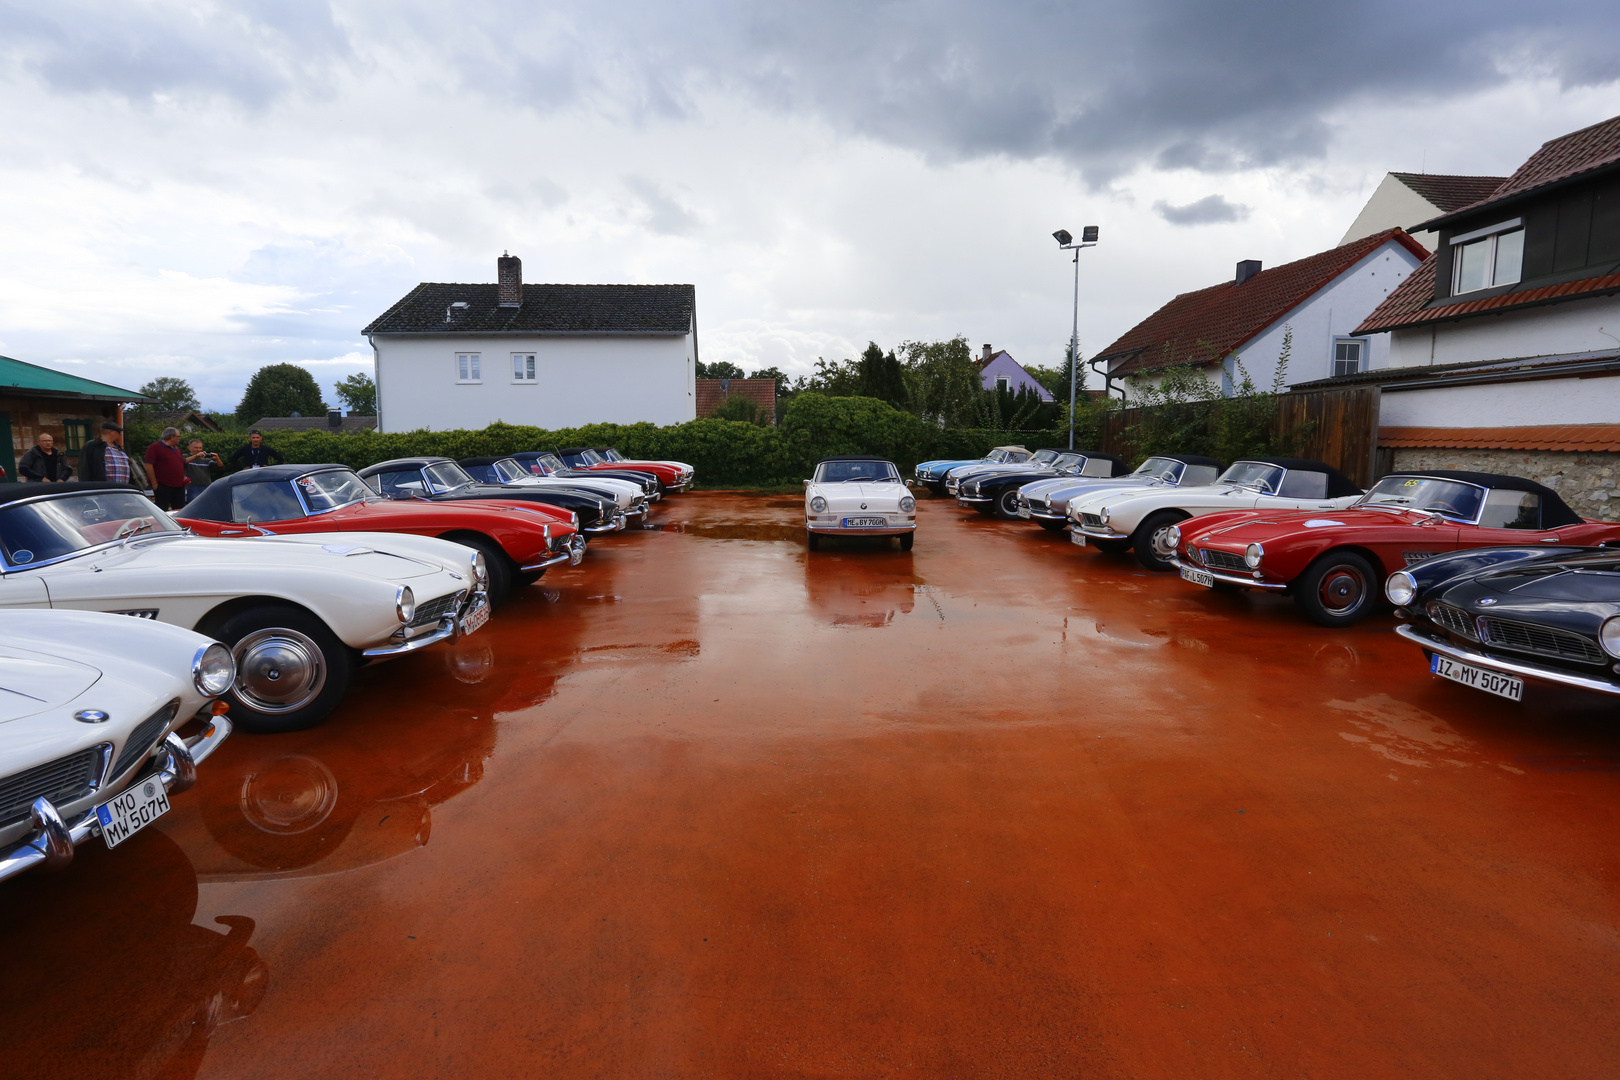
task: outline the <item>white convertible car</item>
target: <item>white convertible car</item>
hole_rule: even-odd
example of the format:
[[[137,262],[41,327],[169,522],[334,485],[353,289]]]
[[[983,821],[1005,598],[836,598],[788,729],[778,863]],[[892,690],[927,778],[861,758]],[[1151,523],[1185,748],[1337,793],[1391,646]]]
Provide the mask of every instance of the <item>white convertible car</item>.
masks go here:
[[[185,530],[144,496],[128,488],[98,483],[0,486],[0,620],[19,608],[77,609],[140,617],[196,630],[231,647],[237,674],[228,696],[237,725],[249,731],[288,731],[322,720],[344,695],[356,663],[403,654],[472,632],[488,618],[487,569],[479,552],[445,540],[399,534],[329,533],[228,540],[198,537]]]
[[[808,548],[817,551],[822,536],[899,536],[901,550],[912,550],[916,525],[916,504],[893,463],[881,458],[866,456],[846,456],[826,459],[818,464],[813,478],[805,482],[805,510]]]
[[[1363,491],[1331,466],[1316,460],[1276,457],[1238,460],[1210,486],[1141,488],[1097,493],[1071,501],[1068,511],[1070,536],[1076,544],[1092,544],[1109,553],[1133,550],[1140,564],[1151,570],[1170,571],[1174,548],[1169,539],[1170,528],[1192,517],[1232,510],[1332,510],[1345,507],[1359,499]]]
[[[72,860],[76,845],[98,834],[113,848],[169,810],[169,796],[185,791],[195,782],[196,768],[231,732],[231,723],[217,711],[236,676],[231,654],[223,645],[192,631],[145,621],[87,612],[14,611],[4,614],[6,641],[0,644],[0,881],[38,865],[63,866]],[[195,717],[201,721],[201,732],[185,740],[176,731]]]

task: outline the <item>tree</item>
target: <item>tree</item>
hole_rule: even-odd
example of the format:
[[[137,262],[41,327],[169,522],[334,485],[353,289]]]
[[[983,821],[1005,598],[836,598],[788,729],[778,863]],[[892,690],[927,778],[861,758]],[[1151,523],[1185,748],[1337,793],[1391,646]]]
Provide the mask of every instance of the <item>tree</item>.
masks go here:
[[[1047,367],[1026,365],[1025,370],[1051,393],[1055,399],[1067,404],[1070,390],[1070,370],[1072,366],[1072,346],[1068,343],[1064,347],[1064,358],[1062,364],[1056,367]],[[1077,399],[1083,397],[1088,369],[1082,360],[1076,381]]]
[[[981,375],[966,339],[959,335],[948,341],[927,343],[905,342],[897,350],[904,358],[904,375],[911,409],[918,415],[942,427],[971,427],[979,421],[979,402],[984,393]]]
[[[353,416],[377,416],[376,400],[377,396],[376,386],[371,376],[362,372],[353,374],[342,380],[337,381],[334,385],[336,395],[347,407],[348,413]]]
[[[185,379],[168,376],[161,376],[150,381],[139,389],[143,396],[156,399],[153,404],[140,404],[126,414],[133,423],[154,423],[172,414],[188,411],[201,411],[201,405],[194,391]]]
[[[758,424],[766,422],[761,418],[759,406],[751,399],[740,394],[729,396],[715,411],[714,418]]]
[[[905,409],[909,403],[903,370],[893,350],[886,354],[875,342],[871,341],[858,362],[858,380],[857,395],[883,400],[898,408]]]
[[[702,379],[739,379],[744,378],[744,371],[735,365],[724,361],[719,361],[707,365],[699,361],[697,364],[696,377]]]
[[[236,410],[237,417],[244,424],[250,424],[259,418],[268,416],[283,417],[296,412],[304,416],[322,416],[327,408],[317,383],[307,369],[291,363],[264,366],[253,375]]]

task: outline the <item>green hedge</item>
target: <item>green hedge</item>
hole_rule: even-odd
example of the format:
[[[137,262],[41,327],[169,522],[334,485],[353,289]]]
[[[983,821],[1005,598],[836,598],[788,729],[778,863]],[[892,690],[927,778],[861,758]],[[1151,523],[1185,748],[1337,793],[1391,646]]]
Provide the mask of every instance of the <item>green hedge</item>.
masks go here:
[[[802,393],[794,396],[777,427],[706,418],[672,426],[600,424],[558,431],[499,423],[484,429],[390,433],[272,432],[265,440],[293,463],[342,463],[358,469],[391,458],[428,454],[462,458],[577,445],[614,445],[630,458],[679,460],[693,465],[700,487],[797,485],[821,458],[837,454],[876,453],[892,459],[907,475],[918,461],[940,458],[975,458],[996,444],[1062,445],[1067,431],[1023,432],[941,429],[877,399]],[[248,441],[245,434],[221,433],[202,435],[205,446],[225,458]],[[1076,432],[1082,445],[1095,437],[1095,431]]]

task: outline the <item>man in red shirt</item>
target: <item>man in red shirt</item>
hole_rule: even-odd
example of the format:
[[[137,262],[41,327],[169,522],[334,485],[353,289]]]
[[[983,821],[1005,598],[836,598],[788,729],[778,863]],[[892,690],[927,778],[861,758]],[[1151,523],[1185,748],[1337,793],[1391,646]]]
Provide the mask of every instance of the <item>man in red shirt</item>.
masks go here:
[[[149,446],[144,455],[145,468],[154,490],[153,499],[162,510],[175,511],[182,509],[185,501],[185,488],[190,482],[185,470],[184,454],[179,449],[180,434],[177,428],[169,427],[163,431],[161,439]]]

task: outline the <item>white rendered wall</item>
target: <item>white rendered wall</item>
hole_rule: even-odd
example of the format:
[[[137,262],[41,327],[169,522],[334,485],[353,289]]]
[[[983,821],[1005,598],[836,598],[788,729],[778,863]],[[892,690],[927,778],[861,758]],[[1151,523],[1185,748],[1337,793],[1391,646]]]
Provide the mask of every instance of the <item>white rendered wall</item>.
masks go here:
[[[1380,427],[1436,427],[1451,428],[1508,427],[1565,424],[1616,423],[1620,418],[1620,376],[1579,379],[1573,378],[1457,386],[1417,390],[1399,390],[1388,386],[1381,395]]]
[[[675,424],[696,418],[694,335],[578,336],[468,335],[411,335],[376,335],[379,431],[478,429],[497,421],[555,429],[601,422]],[[457,353],[480,353],[482,381],[478,384],[458,384]],[[511,353],[535,353],[538,379],[533,383],[513,382]]]
[[[1458,321],[1395,331],[1390,334],[1390,367],[1440,365],[1620,350],[1620,296],[1608,296],[1495,315],[1485,314]],[[1560,422],[1555,418],[1543,422]]]
[[[1245,371],[1258,390],[1269,390],[1276,371],[1286,329],[1292,329],[1292,349],[1286,376],[1288,385],[1326,378],[1333,374],[1334,343],[1340,338],[1355,337],[1353,330],[1422,262],[1409,249],[1393,241],[1381,245],[1299,306],[1280,318],[1238,351]],[[1389,334],[1363,335],[1366,371],[1389,366]],[[1220,378],[1219,368],[1209,368],[1213,381]],[[1127,388],[1128,398],[1137,397]]]
[[[1386,174],[1341,241],[1340,246],[1394,227],[1406,228],[1440,215],[1440,210],[1391,174]],[[1429,251],[1433,252],[1437,237],[1435,233],[1426,231],[1410,234]]]

